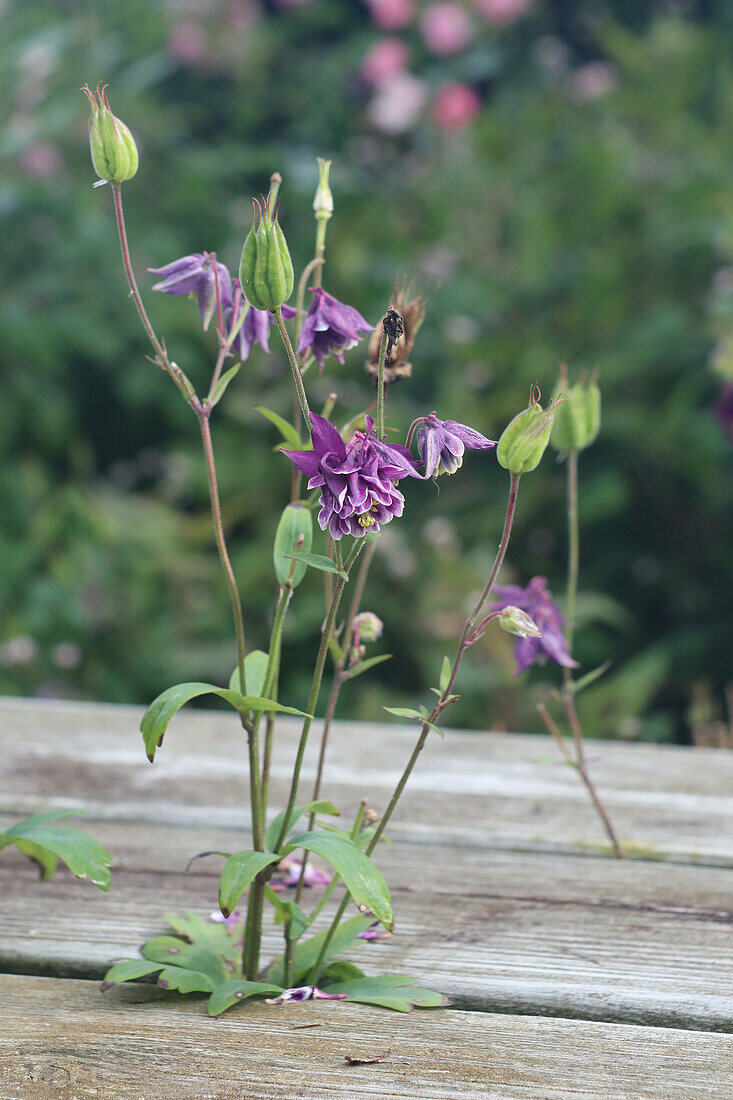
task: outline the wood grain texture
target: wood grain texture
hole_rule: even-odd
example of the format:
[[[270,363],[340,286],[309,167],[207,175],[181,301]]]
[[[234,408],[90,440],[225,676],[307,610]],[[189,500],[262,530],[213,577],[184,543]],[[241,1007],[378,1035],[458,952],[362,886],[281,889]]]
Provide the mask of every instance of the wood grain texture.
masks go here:
[[[446,994],[463,1007],[727,1031],[733,1030],[733,882],[730,870],[574,856],[483,851],[403,841],[381,847],[377,862],[391,886],[397,927],[391,940],[363,945],[350,956],[369,973],[400,970]],[[0,968],[14,972],[100,978],[111,962],[122,956],[136,956],[143,940],[164,930],[161,915],[193,909],[205,916],[215,910],[220,857],[199,861],[188,875],[183,871],[192,853],[208,849],[239,850],[249,839],[230,830],[182,828],[103,822],[94,831],[117,857],[112,890],[106,895],[60,871],[51,883],[40,886],[29,863],[11,849],[0,855]],[[266,959],[281,950],[281,930],[265,925],[264,950]],[[306,892],[307,908],[318,891]]]
[[[246,826],[246,770],[241,731],[230,714],[188,710],[175,717],[154,765],[145,760],[138,730],[141,708],[4,699],[0,701],[0,743],[5,764],[0,782],[0,809],[17,814],[69,803],[87,808],[92,817],[142,822],[159,820],[182,825]],[[596,816],[575,774],[560,761],[549,737],[449,732],[445,740],[429,740],[389,831],[398,839],[419,839],[446,846],[553,852],[607,851]],[[622,839],[638,857],[733,867],[733,752],[593,741],[587,749],[595,779]],[[377,809],[383,807],[414,742],[415,729],[408,724],[376,725],[341,723],[335,727],[329,758],[325,794],[350,811],[365,794]],[[283,806],[298,725],[285,719],[279,724],[273,770],[273,809]],[[317,744],[317,729],[304,768],[303,790],[309,790]]]
[[[174,998],[150,987],[134,986],[101,995],[93,982],[2,975],[0,979],[0,1097],[4,1100],[233,1100],[348,1098],[368,1100],[457,1100],[469,1097],[485,1100],[574,1100],[717,1100],[728,1095],[733,1072],[733,1038],[708,1033],[443,1010],[404,1015],[361,1006],[319,1002],[296,1006],[244,1005],[216,1021],[207,1018],[201,1000]],[[346,1056],[388,1053],[383,1063],[347,1066]]]

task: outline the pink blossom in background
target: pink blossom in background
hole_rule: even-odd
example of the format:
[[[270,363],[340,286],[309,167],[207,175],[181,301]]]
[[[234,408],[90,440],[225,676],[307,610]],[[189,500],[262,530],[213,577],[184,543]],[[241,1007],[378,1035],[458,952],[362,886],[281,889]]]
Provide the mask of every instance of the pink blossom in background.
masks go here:
[[[462,129],[472,121],[480,110],[481,102],[479,95],[475,89],[465,84],[457,82],[446,85],[438,92],[433,103],[433,115],[438,126],[447,131]]]
[[[368,52],[362,62],[360,69],[362,75],[369,84],[377,86],[405,71],[407,65],[408,53],[406,45],[399,39],[394,37],[386,37],[379,40]]]
[[[20,156],[20,166],[26,175],[40,179],[46,179],[52,177],[58,172],[60,165],[60,159],[58,151],[55,146],[48,142],[40,142],[27,150]]]
[[[480,14],[490,22],[504,26],[512,24],[526,14],[530,7],[532,0],[473,0]]]
[[[408,25],[413,19],[415,12],[414,0],[367,0],[370,9],[373,22],[383,30],[394,30]]]
[[[571,87],[578,99],[585,101],[598,99],[609,93],[616,85],[616,75],[612,66],[603,61],[593,61],[579,68],[571,75]]]
[[[447,1],[432,4],[423,11],[420,20],[421,31],[426,44],[433,53],[439,56],[448,56],[462,51],[471,40],[471,25],[465,9],[457,3]]]
[[[301,7],[310,2],[310,0],[276,0],[279,7],[286,8],[290,8]]]
[[[246,30],[256,22],[261,17],[262,13],[260,6],[253,0],[230,0],[227,6],[226,15],[226,22],[229,27],[236,30]]]
[[[367,113],[373,125],[378,129],[386,133],[396,134],[404,132],[414,125],[422,112],[427,96],[425,83],[406,71],[396,75],[380,85],[367,108]]]
[[[184,64],[190,64],[201,61],[204,57],[206,52],[206,43],[202,29],[194,23],[180,23],[171,29],[168,39],[168,50],[172,57]]]

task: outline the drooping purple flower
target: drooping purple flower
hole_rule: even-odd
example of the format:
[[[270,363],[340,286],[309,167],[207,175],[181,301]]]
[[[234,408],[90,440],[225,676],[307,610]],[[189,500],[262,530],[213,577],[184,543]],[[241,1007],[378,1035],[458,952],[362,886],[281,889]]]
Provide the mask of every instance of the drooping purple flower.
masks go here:
[[[309,478],[308,489],[321,488],[321,506],[318,521],[322,530],[328,529],[333,539],[339,541],[345,533],[360,538],[368,532],[378,533],[382,525],[403,513],[404,497],[395,484],[404,477],[420,477],[415,461],[405,447],[389,444],[374,437],[372,418],[366,417],[367,432],[357,431],[346,445],[336,428],[325,418],[311,413],[313,450],[304,451],[282,451]]]
[[[302,863],[300,859],[286,857],[278,863],[275,873],[278,877],[273,877],[270,881],[270,885],[274,890],[296,887],[300,880]],[[303,879],[304,886],[313,887],[324,887],[330,884],[332,876],[328,872],[315,868],[308,860],[305,867],[305,873]]]
[[[496,441],[492,441],[470,427],[451,420],[441,421],[434,410],[429,416],[422,418],[416,433],[416,441],[418,453],[425,465],[424,478],[456,473],[462,464],[465,448],[487,450],[496,447]],[[415,421],[410,431],[412,431],[420,421]]]
[[[310,1000],[323,999],[346,999],[348,994],[340,993],[329,994],[314,986],[304,986],[285,990],[279,996],[272,998],[266,998],[265,1003],[272,1005],[279,1005],[287,1003],[298,1003]]]
[[[377,941],[390,938],[392,935],[391,931],[386,930],[379,920],[376,920],[365,929],[356,935],[356,938],[362,939],[368,941]]]
[[[224,331],[227,336],[235,326],[235,312],[238,319],[241,315],[242,310],[246,310],[244,318],[235,336],[232,346],[234,353],[242,362],[246,361],[254,344],[258,343],[265,353],[270,353],[269,342],[270,329],[275,320],[273,312],[266,310],[257,310],[249,304],[241,293],[239,280],[233,279],[234,302],[224,313]],[[281,307],[283,317],[290,320],[297,312],[294,308],[285,304]]]
[[[371,332],[374,328],[367,323],[357,310],[339,301],[320,287],[310,288],[313,295],[309,309],[303,324],[298,345],[298,354],[310,350],[318,362],[319,373],[322,373],[326,359],[331,353],[342,363],[344,352],[357,345],[360,339],[360,334]]]
[[[577,663],[571,658],[562,629],[565,621],[559,609],[552,599],[544,577],[535,576],[525,588],[515,585],[498,586],[493,590],[499,602],[493,605],[494,611],[511,606],[517,607],[528,614],[541,633],[537,636],[518,637],[514,651],[517,666],[515,675],[519,675],[534,663],[545,664],[548,658],[565,667],[576,667]]]
[[[197,295],[204,331],[208,329],[211,320],[217,308],[216,287],[217,279],[222,310],[231,309],[233,302],[233,288],[231,276],[225,265],[217,261],[209,253],[195,253],[184,257],[158,269],[147,269],[152,273],[164,276],[161,280],[153,286],[153,290],[174,295]]]
[[[725,382],[722,387],[716,407],[716,417],[721,427],[730,441],[733,443],[733,382]]]

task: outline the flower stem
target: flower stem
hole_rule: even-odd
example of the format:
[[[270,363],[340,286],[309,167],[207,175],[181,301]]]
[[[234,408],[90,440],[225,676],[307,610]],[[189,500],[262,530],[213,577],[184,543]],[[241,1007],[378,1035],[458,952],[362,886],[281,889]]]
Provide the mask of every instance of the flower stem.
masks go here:
[[[565,637],[568,651],[572,652],[572,644],[575,625],[575,614],[579,569],[578,493],[578,450],[571,450],[567,456],[567,508],[568,530],[568,574],[567,581]]]
[[[490,593],[505,557],[510,538],[518,493],[519,475],[511,475],[509,493],[501,539],[488,579],[477,604],[467,620],[459,640],[448,683],[421,727],[417,741],[384,813],[365,852],[370,857],[380,840],[395,809],[427,739],[431,726],[454,701],[452,691],[463,657],[470,644],[469,639],[481,610]],[[318,979],[320,967],[332,938],[347,908],[349,897],[348,892],[342,900],[325,937],[319,955],[306,980],[307,984],[314,984]]]
[[[112,184],[112,189],[116,221],[121,249],[123,265],[132,298],[143,326],[156,354],[157,362],[170,376],[188,403],[192,396],[185,384],[183,372],[169,360],[163,344],[158,338],[148,317],[138,289],[131,261],[126,231],[120,186]]]
[[[274,311],[276,323],[283,341],[291,368],[295,388],[304,422],[309,433],[311,429],[310,412],[299,365],[282,316],[281,307]]]
[[[384,398],[385,382],[384,377],[386,353],[388,341],[388,335],[383,325],[383,330],[379,348],[377,388],[377,408],[376,412],[377,426],[377,438],[381,441],[384,434]]]

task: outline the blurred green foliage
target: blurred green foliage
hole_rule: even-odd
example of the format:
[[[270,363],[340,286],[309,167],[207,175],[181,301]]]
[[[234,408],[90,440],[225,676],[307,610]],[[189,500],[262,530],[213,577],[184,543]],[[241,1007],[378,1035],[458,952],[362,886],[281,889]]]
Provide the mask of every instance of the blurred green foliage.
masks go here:
[[[711,285],[730,258],[721,251],[733,179],[733,17],[727,4],[688,4],[684,15],[661,3],[535,4],[530,17],[501,33],[486,30],[454,67],[482,91],[482,114],[465,131],[439,132],[427,113],[412,131],[385,137],[369,123],[357,67],[376,35],[361,5],[322,0],[292,9],[244,4],[252,18],[235,20],[237,4],[18,0],[4,4],[0,91],[10,110],[0,132],[2,263],[0,305],[0,691],[144,702],[176,680],[226,680],[234,662],[230,609],[214,552],[195,420],[163,374],[146,361],[148,350],[123,284],[108,189],[92,190],[81,83],[110,82],[113,108],[133,129],[141,153],[140,172],[124,191],[133,258],[154,322],[176,360],[202,388],[215,350],[191,302],[150,295],[146,270],[193,251],[214,250],[235,270],[253,195],[277,168],[284,176],[282,220],[297,267],[312,256],[315,155],[331,156],[336,212],[329,226],[325,286],[375,322],[396,277],[415,278],[433,297],[413,354],[414,378],[391,395],[387,421],[403,432],[414,416],[434,409],[496,438],[537,380],[549,397],[559,363],[599,368],[604,403],[601,436],[581,458],[581,620],[575,652],[586,670],[610,656],[614,668],[581,699],[588,734],[666,739],[683,736],[685,707],[700,681],[719,693],[730,675],[731,447],[710,415],[717,384],[707,365],[712,345]],[[386,620],[384,645],[396,658],[343,691],[342,714],[379,719],[382,706],[423,700],[457,634],[461,609],[480,586],[500,530],[507,483],[493,457],[470,453],[457,477],[410,487],[406,518],[387,527],[365,605]],[[253,647],[265,645],[273,592],[270,542],[290,481],[272,429],[254,410],[256,403],[290,411],[289,375],[274,336],[272,356],[253,352],[214,418],[224,511]],[[453,724],[541,729],[534,704],[558,670],[546,668],[514,681],[509,637],[490,631],[469,653]],[[506,580],[545,574],[558,598],[564,583],[564,471],[548,452],[538,471],[524,478]],[[285,702],[302,705],[322,609],[322,579],[313,573],[297,592],[287,633]],[[315,407],[333,390],[343,420],[371,399],[360,348],[309,381]],[[177,26],[194,16],[207,45],[205,57],[186,64],[170,45]],[[576,68],[601,59],[614,77],[602,95],[581,94]],[[419,57],[426,86],[444,79],[449,61]]]

